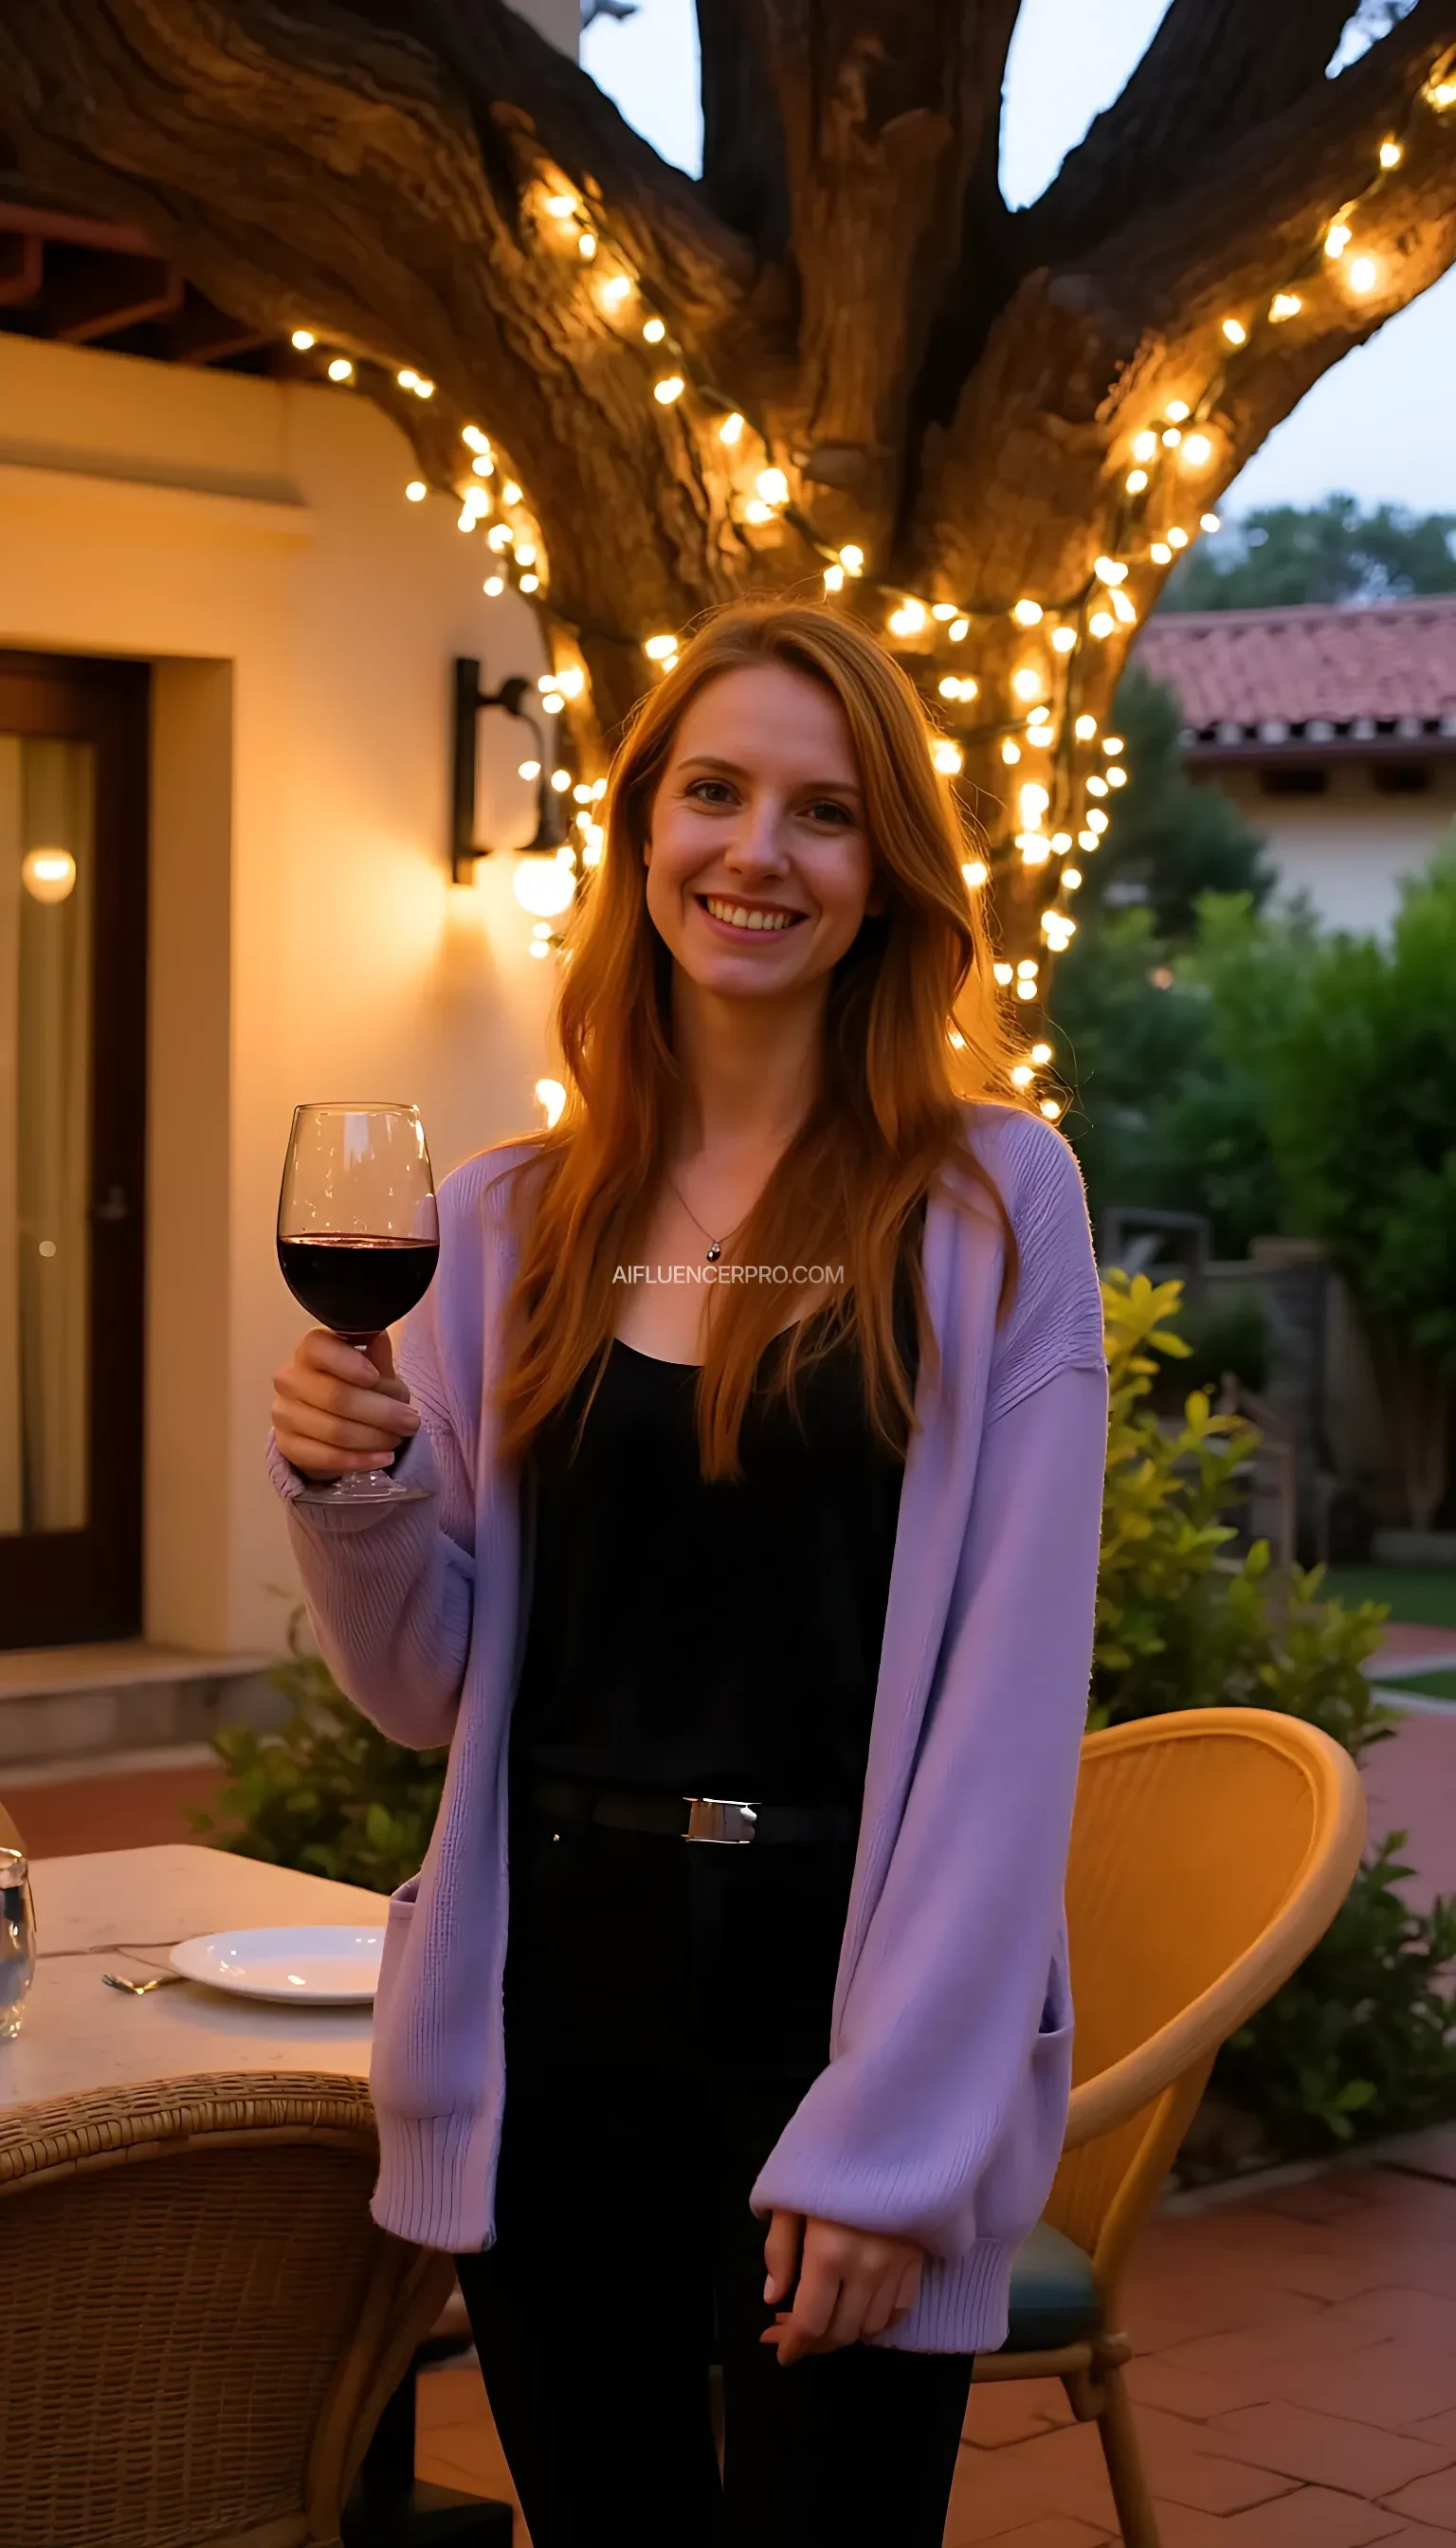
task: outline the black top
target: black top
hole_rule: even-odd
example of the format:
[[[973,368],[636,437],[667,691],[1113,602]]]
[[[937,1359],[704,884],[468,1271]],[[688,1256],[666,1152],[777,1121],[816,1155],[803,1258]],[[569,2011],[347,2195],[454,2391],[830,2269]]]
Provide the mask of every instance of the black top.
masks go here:
[[[523,1662],[511,1729],[512,1764],[625,1784],[792,1805],[861,1805],[904,1465],[871,1431],[855,1341],[847,1337],[796,1382],[803,1431],[784,1402],[750,1398],[741,1434],[742,1480],[702,1482],[693,1410],[697,1367],[650,1358],[615,1338],[575,1461],[570,1455],[589,1376],[539,1429],[528,1456],[536,1500],[535,1564]],[[912,1296],[903,1258],[895,1289],[895,1336],[913,1394],[919,1364]],[[759,1373],[787,1348],[788,1330],[770,1342]],[[923,1207],[906,1235],[919,1244]]]

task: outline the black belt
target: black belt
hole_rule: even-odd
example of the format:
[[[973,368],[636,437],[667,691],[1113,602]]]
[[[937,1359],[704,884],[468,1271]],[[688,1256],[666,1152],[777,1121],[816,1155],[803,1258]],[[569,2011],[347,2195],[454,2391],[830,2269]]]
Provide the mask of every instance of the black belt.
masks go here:
[[[591,1822],[612,1829],[651,1833],[718,1844],[850,1843],[857,1837],[860,1815],[849,1807],[801,1808],[752,1803],[734,1799],[674,1796],[529,1773],[522,1784],[523,1800],[532,1811],[568,1824]]]

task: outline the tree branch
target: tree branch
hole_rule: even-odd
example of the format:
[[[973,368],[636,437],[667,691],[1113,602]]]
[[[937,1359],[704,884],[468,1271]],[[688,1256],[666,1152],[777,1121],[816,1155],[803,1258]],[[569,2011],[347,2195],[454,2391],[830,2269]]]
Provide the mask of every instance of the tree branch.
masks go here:
[[[1351,10],[1346,0],[1173,0],[1145,52],[1115,103],[1097,116],[1040,200],[1017,217],[1020,271],[1065,262],[1084,247],[1181,196],[1211,174],[1245,136],[1306,101],[1320,82]]]
[[[703,127],[702,190],[715,215],[750,239],[766,260],[778,260],[786,253],[791,228],[791,208],[782,128],[768,61],[764,16],[757,0],[695,0],[700,48]]]

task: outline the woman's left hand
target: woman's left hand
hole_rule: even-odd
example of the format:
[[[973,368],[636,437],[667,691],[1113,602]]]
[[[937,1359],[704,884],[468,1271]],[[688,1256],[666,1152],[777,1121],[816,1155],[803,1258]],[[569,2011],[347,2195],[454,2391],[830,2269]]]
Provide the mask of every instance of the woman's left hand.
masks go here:
[[[765,2330],[761,2341],[776,2345],[780,2364],[833,2350],[877,2333],[906,2315],[915,2299],[926,2251],[913,2240],[864,2231],[821,2219],[774,2209],[766,2240],[766,2302],[784,2299],[792,2288],[802,2240],[802,2256],[791,2308],[775,2312],[775,2325]]]

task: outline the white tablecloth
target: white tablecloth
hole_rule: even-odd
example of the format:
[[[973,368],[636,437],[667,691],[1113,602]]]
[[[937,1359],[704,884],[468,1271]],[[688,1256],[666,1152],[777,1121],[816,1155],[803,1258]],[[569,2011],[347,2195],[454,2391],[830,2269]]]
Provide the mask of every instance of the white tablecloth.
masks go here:
[[[250,2001],[188,1981],[171,1983],[141,1998],[104,1986],[100,1975],[108,1968],[144,1980],[144,1964],[165,1965],[168,1945],[223,1928],[384,1922],[388,1897],[206,1848],[179,1844],[36,1862],[32,1869],[40,1962],[18,2038],[0,2042],[0,2108],[12,2108],[120,2083],[226,2072],[309,2071],[367,2077],[372,2010]]]

